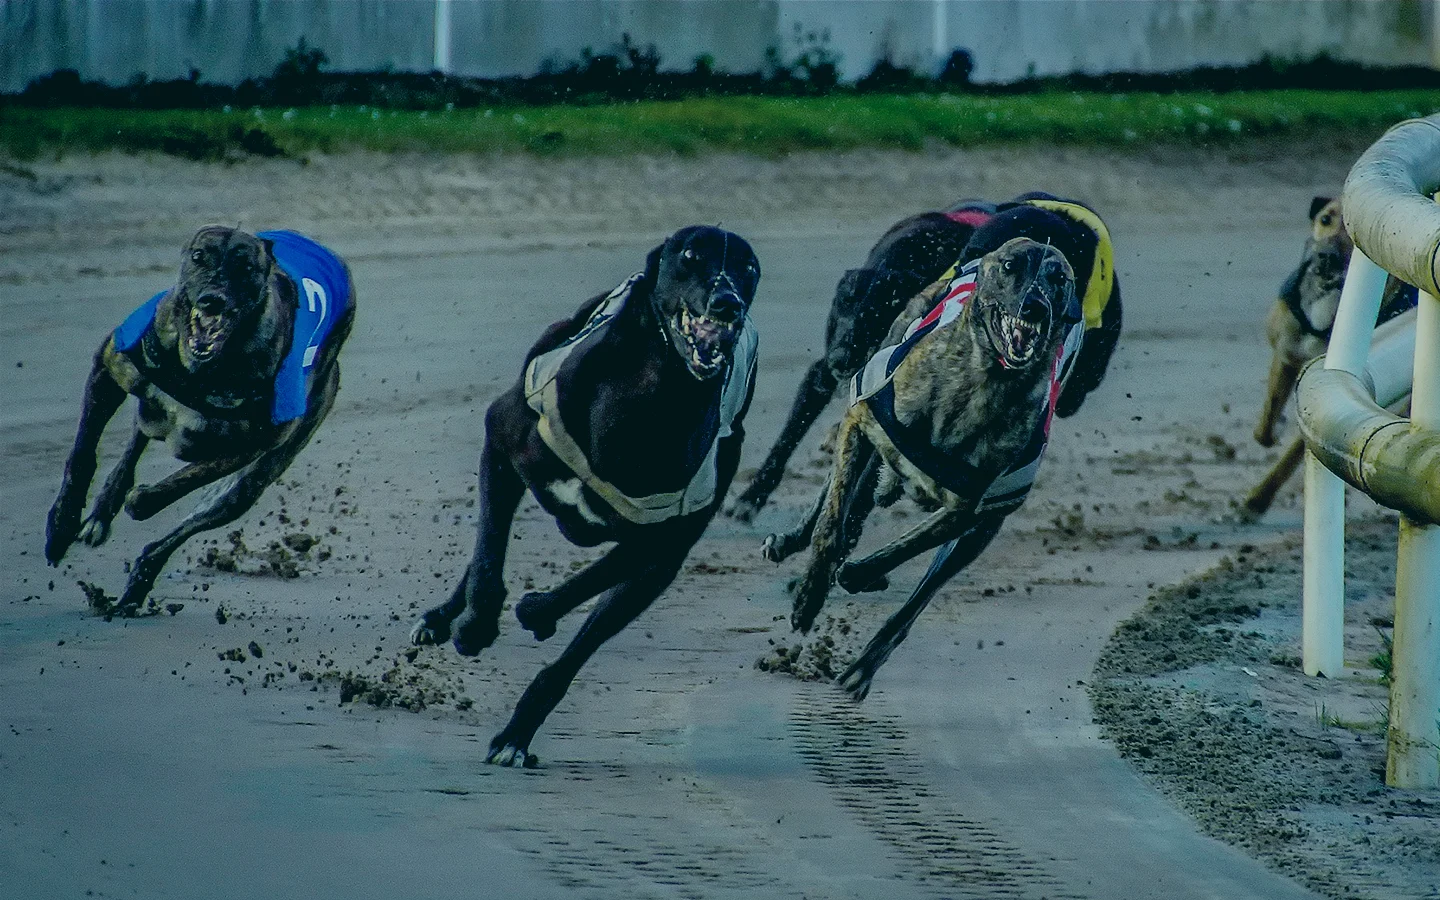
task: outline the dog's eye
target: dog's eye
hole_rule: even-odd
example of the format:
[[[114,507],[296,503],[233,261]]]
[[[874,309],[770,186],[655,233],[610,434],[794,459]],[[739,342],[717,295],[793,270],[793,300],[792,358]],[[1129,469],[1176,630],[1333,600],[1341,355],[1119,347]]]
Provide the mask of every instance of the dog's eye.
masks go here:
[[[1328,227],[1333,224],[1333,215],[1328,213],[1320,217],[1320,224],[1323,226]]]
[[[1001,264],[1002,270],[1007,273],[1012,273],[1014,270],[1014,265],[1013,261],[1009,259],[1004,259]]]
[[[680,255],[683,260],[687,262],[693,262],[698,258],[696,253],[691,248],[687,248],[682,251]]]
[[[196,249],[191,251],[189,257],[191,262],[197,264],[203,263],[205,257],[203,251]]]

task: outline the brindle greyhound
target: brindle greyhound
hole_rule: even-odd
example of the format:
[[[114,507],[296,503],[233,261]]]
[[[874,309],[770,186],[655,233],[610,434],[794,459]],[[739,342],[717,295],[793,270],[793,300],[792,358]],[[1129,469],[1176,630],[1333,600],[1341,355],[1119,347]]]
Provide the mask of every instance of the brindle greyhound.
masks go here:
[[[880,346],[896,315],[914,295],[941,276],[960,254],[976,228],[994,214],[994,205],[980,201],[962,201],[944,212],[927,212],[905,218],[891,227],[869,251],[863,267],[846,271],[837,285],[826,325],[824,355],[810,366],[799,385],[792,407],[781,433],[751,482],[727,511],[740,521],[751,521],[783,478],[787,462],[830,400],[838,385],[852,378]]]
[[[856,379],[856,397],[840,422],[832,473],[811,511],[794,531],[766,539],[765,555],[777,562],[810,542],[813,555],[795,590],[792,626],[807,632],[822,607],[834,579],[849,590],[871,589],[895,567],[924,551],[944,545],[912,598],[888,621],[839,681],[857,700],[867,695],[875,672],[904,637],[937,588],[981,554],[1007,515],[1021,504],[1037,469],[1055,404],[1080,342],[1082,314],[1070,261],[1057,247],[1015,236],[913,299],[888,336],[887,345]],[[863,559],[841,563],[858,539],[866,517],[877,502],[886,506],[898,499],[903,484],[921,505],[938,511],[904,535]]]
[[[742,238],[713,227],[690,227],[677,232],[649,254],[644,269],[616,289],[586,302],[572,319],[551,326],[527,355],[521,380],[489,407],[479,475],[480,514],[474,558],[449,600],[426,612],[411,632],[412,642],[424,645],[451,639],[460,654],[472,657],[495,641],[506,590],[502,572],[514,513],[527,487],[570,542],[586,547],[613,540],[614,548],[551,590],[523,595],[515,610],[519,623],[541,641],[554,634],[559,619],[593,596],[605,594],[558,659],[544,668],[524,692],[508,724],[492,739],[486,761],[507,766],[537,764],[529,746],[538,728],[562,698],[584,662],[606,641],[635,619],[668,587],[716,511],[735,472],[743,438],[742,422],[752,395],[756,337],[748,317],[760,274],[756,255]]]
[[[220,482],[203,503],[160,540],[147,545],[132,566],[127,585],[111,612],[129,616],[138,611],[167,560],[192,535],[230,523],[246,512],[304,448],[332,406],[339,387],[338,355],[355,315],[354,292],[347,267],[334,254],[305,237],[286,231],[252,234],[216,224],[200,229],[185,248],[177,284],[138,308],[98,349],[86,384],[77,436],[46,529],[46,559],[56,566],[77,538],[94,547],[104,542],[121,507],[134,519],[144,520],[198,488]],[[106,422],[117,412],[128,394],[138,398],[138,414],[127,448],[106,480],[83,524],[80,518],[97,465],[97,448]],[[133,487],[137,463],[151,440],[163,440],[186,465],[157,483]]]
[[[838,384],[851,379],[880,347],[896,315],[918,292],[938,279],[959,256],[976,231],[996,215],[1025,205],[1048,210],[1072,220],[1072,229],[1094,228],[1099,219],[1084,205],[1042,192],[1029,192],[1001,205],[978,200],[961,201],[943,212],[927,212],[904,219],[889,229],[870,251],[863,268],[847,271],[837,286],[827,322],[824,355],[811,365],[797,390],[793,406],[779,437],[749,485],[736,499],[728,513],[742,521],[751,521],[783,479],[786,462],[829,402]],[[1093,313],[1074,372],[1057,404],[1055,413],[1064,419],[1076,413],[1087,395],[1101,383],[1120,333],[1122,312],[1118,280],[1106,271],[1102,296],[1086,297],[1087,314]],[[1075,261],[1083,292],[1093,273],[1087,267],[1091,254]]]
[[[1341,201],[1317,195],[1310,204],[1311,229],[1300,262],[1283,283],[1267,320],[1267,336],[1273,351],[1265,397],[1253,438],[1263,447],[1276,444],[1276,430],[1304,363],[1325,352],[1354,246],[1344,225]],[[1297,436],[1265,477],[1247,496],[1241,514],[1252,520],[1267,511],[1278,492],[1291,477],[1303,457],[1303,442]],[[1387,281],[1379,318],[1382,323],[1416,304],[1417,295],[1414,288],[1391,276]]]

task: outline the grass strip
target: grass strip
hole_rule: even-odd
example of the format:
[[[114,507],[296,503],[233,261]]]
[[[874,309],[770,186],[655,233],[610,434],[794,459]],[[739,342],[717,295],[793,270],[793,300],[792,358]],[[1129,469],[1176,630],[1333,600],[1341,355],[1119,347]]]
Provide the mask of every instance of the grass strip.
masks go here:
[[[690,155],[718,151],[779,155],[804,150],[836,150],[1041,143],[1064,146],[1141,146],[1157,144],[1218,144],[1258,137],[1378,131],[1401,119],[1440,111],[1440,90],[1404,90],[1366,92],[1281,90],[1256,92],[1141,94],[1055,93],[1005,97],[952,94],[832,96],[811,98],[721,97],[579,106],[559,105],[418,111],[333,106],[278,109],[148,110],[0,106],[0,153],[22,160],[74,152],[157,152],[203,160],[361,150],[596,155],[650,153]]]

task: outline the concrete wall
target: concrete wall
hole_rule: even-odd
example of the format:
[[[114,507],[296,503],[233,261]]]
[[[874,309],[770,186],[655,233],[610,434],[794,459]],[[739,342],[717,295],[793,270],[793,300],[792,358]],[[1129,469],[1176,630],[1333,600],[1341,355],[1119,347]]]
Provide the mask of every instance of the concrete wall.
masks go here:
[[[460,75],[531,74],[547,61],[573,61],[583,48],[608,49],[627,31],[640,44],[655,43],[667,67],[688,68],[699,54],[710,53],[721,70],[752,71],[760,68],[767,45],[792,58],[812,34],[840,57],[844,77],[858,78],[883,57],[914,66],[935,67],[956,46],[973,51],[976,80],[1005,82],[1025,75],[1124,70],[1164,71],[1208,63],[1246,63],[1267,54],[1306,58],[1323,51],[1344,58],[1379,64],[1435,64],[1437,22],[1434,0],[869,0],[449,0],[451,70]],[[268,73],[301,36],[326,51],[335,70],[430,70],[435,62],[436,0],[0,0],[0,90],[14,90],[57,68],[76,68],[86,77],[120,83],[142,73],[152,78],[184,77],[195,67],[207,81],[230,82]]]

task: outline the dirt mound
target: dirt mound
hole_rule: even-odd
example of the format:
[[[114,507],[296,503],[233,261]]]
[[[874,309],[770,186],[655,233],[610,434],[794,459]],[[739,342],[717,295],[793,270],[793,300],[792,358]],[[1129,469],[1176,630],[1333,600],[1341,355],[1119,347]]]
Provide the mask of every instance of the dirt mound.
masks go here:
[[[1329,897],[1426,898],[1440,881],[1440,843],[1435,840],[1440,794],[1387,788],[1384,783],[1389,618],[1392,607],[1396,523],[1387,520],[1351,526],[1347,544],[1347,646],[1351,667],[1341,679],[1309,679],[1299,671],[1301,556],[1296,539],[1266,550],[1247,549],[1208,573],[1155,594],[1144,609],[1119,627],[1099,660],[1090,693],[1102,731],[1146,777],[1192,815],[1208,833],[1259,856],[1279,870]]]

